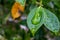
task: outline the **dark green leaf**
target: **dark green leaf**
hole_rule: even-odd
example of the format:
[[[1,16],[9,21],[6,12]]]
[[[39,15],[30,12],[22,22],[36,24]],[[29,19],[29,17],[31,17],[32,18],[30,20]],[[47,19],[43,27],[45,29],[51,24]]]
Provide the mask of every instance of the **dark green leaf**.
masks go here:
[[[4,18],[2,23],[5,24],[6,24],[6,23],[10,16],[10,12],[8,15],[7,14],[5,18]]]
[[[60,8],[60,0],[53,0],[54,4],[58,7]]]

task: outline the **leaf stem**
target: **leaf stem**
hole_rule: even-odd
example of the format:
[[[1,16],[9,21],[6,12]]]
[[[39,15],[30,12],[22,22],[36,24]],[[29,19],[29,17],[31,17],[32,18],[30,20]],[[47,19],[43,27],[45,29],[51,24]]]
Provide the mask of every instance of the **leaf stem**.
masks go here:
[[[40,6],[43,6],[42,1],[43,0],[40,0]]]

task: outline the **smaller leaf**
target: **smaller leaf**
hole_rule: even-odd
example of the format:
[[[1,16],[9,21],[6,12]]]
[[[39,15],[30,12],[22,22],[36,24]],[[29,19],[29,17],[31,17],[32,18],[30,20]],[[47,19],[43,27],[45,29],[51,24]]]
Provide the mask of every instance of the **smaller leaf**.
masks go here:
[[[23,6],[25,6],[25,4],[26,0],[14,0],[19,3]]]
[[[60,26],[59,28],[59,21],[55,14],[54,14],[48,10],[46,9],[44,9],[45,14],[44,17],[45,15],[44,24],[48,29],[56,34],[59,30]]]

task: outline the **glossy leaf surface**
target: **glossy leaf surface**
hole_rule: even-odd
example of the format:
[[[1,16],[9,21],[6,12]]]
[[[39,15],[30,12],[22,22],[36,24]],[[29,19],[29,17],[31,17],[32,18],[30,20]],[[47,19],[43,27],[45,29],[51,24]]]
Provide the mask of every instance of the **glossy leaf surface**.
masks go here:
[[[42,7],[38,7],[40,8],[35,8],[32,10],[30,12],[28,16],[27,21],[28,26],[32,33],[34,35],[37,30],[42,26],[43,22],[43,15],[42,17],[43,14]]]

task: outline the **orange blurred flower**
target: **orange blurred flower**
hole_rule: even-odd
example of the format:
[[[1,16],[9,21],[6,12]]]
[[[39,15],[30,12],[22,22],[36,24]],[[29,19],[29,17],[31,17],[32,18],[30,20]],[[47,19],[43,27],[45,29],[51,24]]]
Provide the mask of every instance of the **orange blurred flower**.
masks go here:
[[[21,12],[24,12],[24,6],[23,6],[19,3],[17,2],[16,1],[12,7],[11,11],[13,19],[17,18],[21,16],[21,13],[19,13],[19,9]]]

